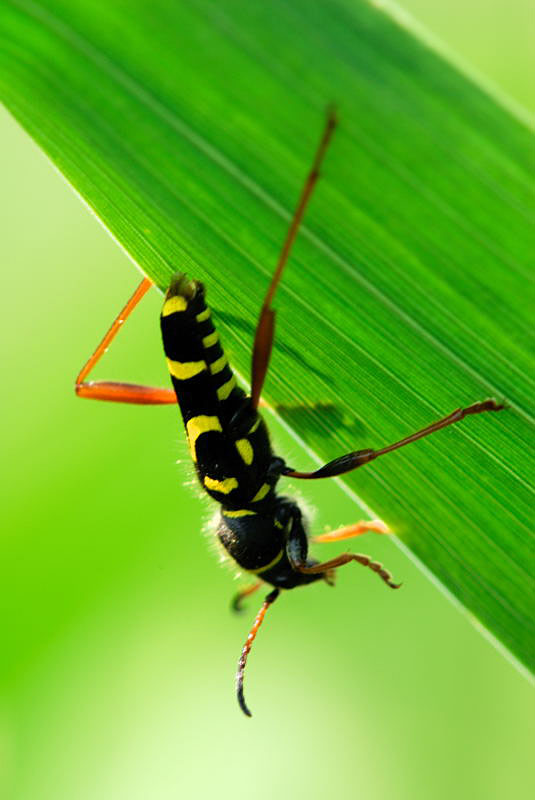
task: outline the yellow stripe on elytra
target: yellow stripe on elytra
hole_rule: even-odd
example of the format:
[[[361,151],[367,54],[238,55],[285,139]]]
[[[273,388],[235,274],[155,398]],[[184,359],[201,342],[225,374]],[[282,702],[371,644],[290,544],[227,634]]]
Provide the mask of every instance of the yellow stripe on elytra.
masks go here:
[[[228,398],[234,388],[235,388],[236,384],[235,376],[233,375],[230,380],[225,383],[217,389],[217,395],[219,400],[224,400]]]
[[[261,567],[256,569],[248,570],[247,571],[253,574],[260,574],[270,569],[278,563],[281,559],[284,553],[284,549],[281,550],[274,559],[267,564]]]
[[[224,517],[237,518],[242,517],[250,515],[256,515],[257,512],[246,509],[240,509],[232,511],[230,510],[225,510],[222,512]]]
[[[204,479],[204,484],[207,489],[225,494],[229,494],[234,489],[238,488],[238,483],[237,479],[233,477],[222,480],[214,479],[206,475]]]
[[[165,302],[162,309],[161,315],[165,317],[176,312],[181,312],[186,310],[188,304],[186,298],[180,295],[176,295],[168,298]]]
[[[192,460],[197,462],[196,449],[196,442],[199,436],[210,431],[222,432],[222,428],[218,416],[211,416],[202,415],[191,418],[186,424],[186,429]]]
[[[228,362],[227,358],[224,353],[221,357],[210,363],[209,362],[209,367],[210,371],[213,375],[219,373],[224,369]]]
[[[181,362],[167,359],[168,368],[171,375],[180,380],[187,380],[199,374],[206,369],[206,361]]]
[[[248,440],[243,438],[236,441],[235,445],[242,459],[246,465],[250,465],[253,461],[254,457],[254,452],[253,448]]]
[[[270,484],[264,483],[256,494],[252,499],[251,502],[258,502],[262,500],[269,492],[271,488]]]
[[[249,432],[250,434],[255,432],[259,426],[261,421],[260,417],[258,417],[254,424],[252,426],[249,430]]]
[[[205,310],[196,315],[196,321],[198,322],[202,322],[206,320],[210,317],[211,313],[211,309],[207,308]]]
[[[217,331],[213,331],[212,333],[204,337],[203,337],[202,341],[203,347],[208,348],[216,344],[219,340],[219,335]]]

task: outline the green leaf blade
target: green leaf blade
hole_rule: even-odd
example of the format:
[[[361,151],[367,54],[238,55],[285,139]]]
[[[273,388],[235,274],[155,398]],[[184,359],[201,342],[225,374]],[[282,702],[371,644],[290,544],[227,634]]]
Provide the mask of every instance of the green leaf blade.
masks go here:
[[[533,446],[533,361],[529,346],[533,311],[532,236],[528,223],[533,204],[531,131],[463,75],[377,9],[349,0],[258,4],[197,2],[170,7],[165,3],[106,3],[12,0],[3,16],[4,101],[132,256],[162,288],[177,268],[205,280],[232,360],[247,375],[254,320],[321,126],[324,106],[338,101],[341,125],[279,293],[277,344],[265,395],[314,452],[326,461],[345,451],[392,442],[457,407],[491,395],[508,400],[509,411],[466,422],[346,477],[347,485],[379,513],[437,578],[526,664],[533,664],[533,599],[529,591],[533,556],[533,477],[527,457]]]

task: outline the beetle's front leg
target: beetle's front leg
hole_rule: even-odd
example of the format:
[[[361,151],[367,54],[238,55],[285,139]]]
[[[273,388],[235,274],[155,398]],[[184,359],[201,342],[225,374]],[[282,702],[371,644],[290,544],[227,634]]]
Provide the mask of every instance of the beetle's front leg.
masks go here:
[[[308,538],[303,525],[301,512],[294,504],[289,510],[289,516],[285,525],[286,535],[286,552],[291,565],[293,569],[298,570],[298,568],[306,565],[308,553]]]
[[[294,502],[283,498],[276,514],[276,522],[284,529],[286,554],[293,570],[302,574],[302,583],[308,583],[322,578],[332,585],[334,574],[331,570],[321,570],[312,575],[304,575],[303,571],[304,567],[314,567],[319,563],[316,559],[308,559],[308,537],[304,527],[301,512]]]
[[[378,574],[385,583],[392,588],[399,588],[400,584],[394,582],[390,573],[379,563],[374,561],[367,555],[355,553],[345,553],[335,558],[325,562],[319,562],[313,559],[308,559],[308,538],[303,528],[301,513],[295,504],[288,503],[282,507],[289,516],[285,527],[286,533],[286,552],[291,565],[295,571],[312,580],[321,576],[329,583],[334,583],[334,572],[337,568],[353,561],[369,568]]]

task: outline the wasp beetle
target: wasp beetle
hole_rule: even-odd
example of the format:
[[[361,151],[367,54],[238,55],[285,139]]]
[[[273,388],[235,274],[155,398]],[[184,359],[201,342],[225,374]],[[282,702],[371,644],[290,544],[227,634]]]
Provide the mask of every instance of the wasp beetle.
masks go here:
[[[338,476],[459,421],[467,416],[504,408],[492,398],[458,410],[395,443],[377,450],[366,449],[343,455],[313,472],[298,472],[273,453],[265,423],[258,411],[261,392],[269,363],[274,335],[275,319],[272,301],[309,200],[319,175],[320,166],[336,126],[335,114],[330,112],[310,171],[306,179],[259,316],[252,353],[251,392],[249,396],[238,386],[223,350],[206,303],[204,285],[181,274],[174,275],[165,297],[160,320],[164,348],[173,388],[168,389],[113,382],[95,382],[85,380],[128,316],[153,283],[148,278],[144,279],[77,377],[75,391],[79,397],[136,404],[178,404],[182,414],[191,455],[202,487],[221,507],[217,536],[226,551],[242,570],[254,576],[254,582],[235,596],[232,606],[238,611],[243,599],[264,584],[272,586],[257,615],[242,650],[236,677],[238,702],[244,713],[251,716],[243,696],[243,679],[247,656],[267,610],[283,589],[290,589],[320,580],[333,584],[335,570],[352,561],[372,569],[391,588],[399,588],[385,568],[364,554],[346,553],[325,562],[319,562],[308,556],[309,538],[300,508],[294,500],[276,493],[280,478],[317,479]],[[358,523],[317,537],[312,541],[322,542],[346,539],[370,531],[384,533],[388,529],[379,521]]]

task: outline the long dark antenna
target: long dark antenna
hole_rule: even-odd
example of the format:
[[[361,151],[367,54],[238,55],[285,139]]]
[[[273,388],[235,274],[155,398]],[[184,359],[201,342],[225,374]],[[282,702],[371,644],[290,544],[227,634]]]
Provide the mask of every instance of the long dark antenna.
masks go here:
[[[272,603],[276,600],[280,593],[280,590],[276,588],[269,594],[268,594],[257,615],[243,647],[236,676],[237,697],[240,707],[245,715],[251,717],[252,715],[245,702],[243,690],[244,673],[248,655],[250,651],[258,630],[262,623],[267,610]]]

